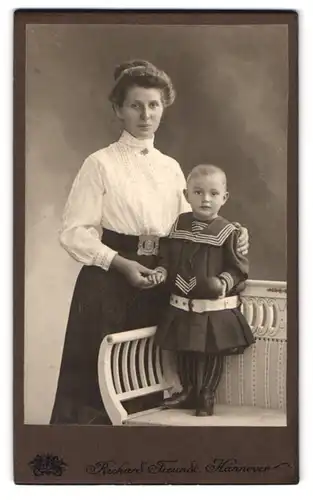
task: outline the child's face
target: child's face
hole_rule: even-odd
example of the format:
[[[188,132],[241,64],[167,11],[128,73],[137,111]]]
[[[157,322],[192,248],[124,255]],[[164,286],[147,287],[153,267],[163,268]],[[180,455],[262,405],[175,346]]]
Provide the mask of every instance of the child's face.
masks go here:
[[[197,176],[189,180],[185,194],[187,200],[191,206],[194,214],[199,220],[209,220],[216,217],[220,209],[226,202],[228,198],[228,192],[226,191],[225,180],[222,174],[218,173],[213,174]]]

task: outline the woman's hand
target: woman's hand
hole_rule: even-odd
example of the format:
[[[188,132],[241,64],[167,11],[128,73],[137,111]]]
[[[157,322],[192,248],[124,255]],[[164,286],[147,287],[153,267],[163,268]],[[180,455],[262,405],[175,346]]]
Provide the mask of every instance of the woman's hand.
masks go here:
[[[234,225],[240,230],[240,234],[238,240],[237,252],[243,254],[241,255],[245,255],[248,253],[249,247],[249,234],[247,228],[243,227],[237,222],[235,222]]]
[[[112,261],[111,266],[123,274],[128,282],[133,286],[137,288],[151,288],[156,285],[148,280],[148,276],[154,273],[154,270],[147,268],[139,263],[125,258],[117,254]]]

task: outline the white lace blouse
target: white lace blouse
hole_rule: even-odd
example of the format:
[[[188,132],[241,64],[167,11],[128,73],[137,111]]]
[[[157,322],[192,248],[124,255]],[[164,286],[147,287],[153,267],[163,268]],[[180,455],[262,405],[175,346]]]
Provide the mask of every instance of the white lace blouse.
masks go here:
[[[185,178],[177,161],[163,154],[153,146],[153,139],[139,140],[124,131],[118,141],[90,155],[84,162],[75,179],[65,207],[60,235],[61,244],[73,258],[86,265],[96,265],[107,271],[116,252],[101,242],[101,228],[109,229],[119,233],[131,235],[150,234],[160,236],[166,236],[180,212],[190,211],[190,206],[184,198]]]

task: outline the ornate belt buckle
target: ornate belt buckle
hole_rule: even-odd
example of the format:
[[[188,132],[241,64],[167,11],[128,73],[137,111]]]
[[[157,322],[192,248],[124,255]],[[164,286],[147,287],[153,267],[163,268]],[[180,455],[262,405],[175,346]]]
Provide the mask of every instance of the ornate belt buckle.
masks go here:
[[[158,236],[150,235],[141,235],[138,237],[139,239],[137,251],[137,255],[143,255],[147,256],[152,255],[158,255],[159,245],[159,238]]]

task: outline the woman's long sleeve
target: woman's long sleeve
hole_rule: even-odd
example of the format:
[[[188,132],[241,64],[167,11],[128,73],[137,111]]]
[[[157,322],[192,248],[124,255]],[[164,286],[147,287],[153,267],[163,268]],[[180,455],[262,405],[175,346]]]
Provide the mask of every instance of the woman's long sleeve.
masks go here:
[[[103,196],[106,191],[103,176],[101,172],[102,167],[97,160],[91,155],[85,161],[75,179],[64,210],[60,235],[60,243],[69,254],[76,260],[86,265],[95,265],[107,270],[117,252],[102,243],[100,238],[102,211]]]

